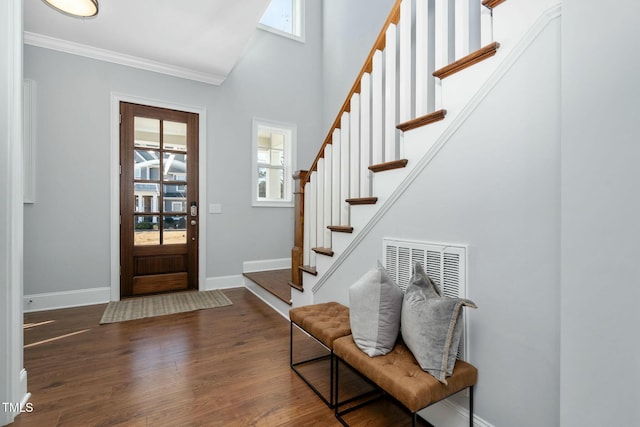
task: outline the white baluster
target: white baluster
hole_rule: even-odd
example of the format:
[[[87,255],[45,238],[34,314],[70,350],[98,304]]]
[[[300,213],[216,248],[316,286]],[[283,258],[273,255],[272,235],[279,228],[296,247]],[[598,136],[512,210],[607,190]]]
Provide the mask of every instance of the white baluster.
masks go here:
[[[368,197],[371,195],[370,172],[368,168],[371,164],[371,77],[369,73],[364,73],[361,79],[360,108],[360,188],[360,197]]]
[[[349,139],[350,133],[349,125],[350,125],[349,113],[344,112],[341,117],[341,162],[340,166],[341,184],[341,200],[340,225],[345,226],[349,226],[349,206],[345,199],[351,198],[350,197],[349,189],[350,191],[350,143]]]
[[[470,19],[469,0],[455,0],[455,15],[454,19],[455,23],[454,25],[455,37],[455,52],[454,59],[457,60],[470,53]]]
[[[384,133],[384,161],[388,162],[396,159],[396,114],[397,100],[396,102],[397,91],[396,87],[397,81],[396,71],[397,63],[397,46],[396,48],[397,37],[396,33],[397,29],[395,24],[390,24],[386,32],[385,61],[385,99],[384,108],[385,112]]]
[[[325,235],[324,232],[324,182],[325,184],[324,175],[324,167],[325,159],[321,157],[318,161],[317,166],[316,203],[317,218],[316,225],[316,233],[317,247],[326,248],[324,240]]]
[[[480,7],[481,19],[481,46],[486,46],[494,41],[493,32],[493,23],[492,10],[486,7],[482,6]]]
[[[455,0],[455,60],[459,59],[479,49],[480,47],[480,8],[481,4],[480,0]]]
[[[429,14],[429,0],[416,0],[415,27],[416,39],[415,43],[416,47],[415,82],[415,116],[420,117],[427,114],[433,110],[434,85],[433,68],[434,49],[433,42],[433,26],[431,25]]]
[[[453,0],[435,0],[435,59],[435,68],[439,69],[453,62],[453,23],[451,22],[453,5]]]
[[[350,102],[350,198],[358,198],[360,193],[360,94],[354,93]]]
[[[412,22],[412,0],[402,0],[400,11],[399,31],[400,51],[399,96],[399,122],[403,123],[413,118],[412,109],[412,99],[413,95],[412,84]]]
[[[311,174],[309,190],[308,196],[310,201],[308,214],[305,215],[309,221],[310,236],[309,241],[310,259],[309,264],[311,267],[315,267],[317,254],[310,249],[317,247],[317,199],[316,195],[317,185],[317,172],[313,171]]]
[[[341,197],[341,175],[340,171],[341,163],[341,130],[337,128],[333,130],[332,141],[332,204],[331,202],[332,210],[332,225],[340,225],[340,215],[342,204],[344,201]]]
[[[332,234],[328,227],[332,225],[332,205],[331,207],[332,198],[332,145],[328,144],[325,148],[324,153],[324,199],[323,203],[324,207],[324,220],[323,224],[324,238],[324,247],[331,248],[332,246]]]
[[[383,132],[384,128],[383,123],[383,75],[382,52],[378,50],[374,54],[372,62],[372,71],[371,75],[372,85],[371,91],[372,95],[372,112],[371,116],[372,136],[372,164],[379,164],[383,162]]]
[[[307,182],[304,187],[304,209],[303,232],[303,265],[308,266],[310,265],[311,242],[310,239],[310,223],[311,225],[310,216],[312,215],[311,206],[311,186],[310,182]]]
[[[452,21],[453,15],[452,11],[454,6],[453,3],[454,0],[435,0],[435,24],[434,39],[435,70],[439,69],[448,65],[453,61],[454,54],[453,31],[454,26]],[[440,79],[435,83],[434,106],[435,110],[441,109],[443,104],[442,99],[442,83]]]

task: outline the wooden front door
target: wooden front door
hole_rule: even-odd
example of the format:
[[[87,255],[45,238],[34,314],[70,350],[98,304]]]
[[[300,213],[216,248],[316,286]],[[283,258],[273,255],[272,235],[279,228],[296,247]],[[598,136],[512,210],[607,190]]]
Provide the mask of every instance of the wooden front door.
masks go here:
[[[120,148],[121,292],[122,297],[198,288],[198,114],[120,102]]]

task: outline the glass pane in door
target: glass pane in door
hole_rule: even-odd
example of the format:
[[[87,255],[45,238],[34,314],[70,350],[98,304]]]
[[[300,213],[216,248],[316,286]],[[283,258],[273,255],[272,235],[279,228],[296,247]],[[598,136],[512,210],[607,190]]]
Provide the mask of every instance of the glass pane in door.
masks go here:
[[[160,231],[159,227],[160,219],[159,215],[152,215],[148,216],[144,215],[134,215],[134,245],[138,246],[149,245],[160,245]]]
[[[147,183],[134,183],[134,212],[139,213],[144,213],[159,212],[159,184]]]
[[[187,171],[187,154],[178,154],[163,152],[163,179],[166,181],[186,181]]]
[[[163,201],[163,212],[174,213],[174,212],[181,213],[187,213],[187,185],[176,185],[164,184]]]
[[[160,178],[159,170],[160,166],[160,151],[144,150],[136,149],[134,152],[134,179],[141,180],[159,180]]]
[[[186,228],[187,220],[187,215],[165,215],[163,223],[163,244],[187,244],[187,232]]]
[[[168,121],[163,121],[163,150],[169,150],[187,152],[187,124],[183,123]]]
[[[134,146],[143,148],[160,149],[160,120],[141,117],[134,117]]]

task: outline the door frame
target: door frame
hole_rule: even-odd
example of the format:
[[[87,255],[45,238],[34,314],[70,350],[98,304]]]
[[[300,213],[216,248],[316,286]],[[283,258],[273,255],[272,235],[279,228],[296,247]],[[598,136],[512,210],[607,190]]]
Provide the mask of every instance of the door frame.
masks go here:
[[[111,116],[110,187],[111,193],[110,234],[110,301],[119,301],[121,297],[120,288],[120,141],[120,102],[127,102],[199,114],[199,139],[198,143],[199,157],[198,171],[199,175],[199,189],[198,193],[200,209],[198,237],[198,291],[204,290],[206,285],[206,205],[206,149],[206,108],[181,104],[127,94],[111,92]]]

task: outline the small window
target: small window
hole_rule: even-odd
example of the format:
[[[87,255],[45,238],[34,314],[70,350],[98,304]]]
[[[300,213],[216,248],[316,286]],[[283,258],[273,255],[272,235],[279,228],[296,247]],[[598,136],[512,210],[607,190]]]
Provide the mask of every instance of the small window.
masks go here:
[[[295,125],[281,123],[259,119],[253,119],[253,175],[252,184],[253,206],[293,207],[293,190],[292,175],[295,168],[295,157],[296,129]]]
[[[303,42],[304,42],[304,0],[272,0],[260,21],[258,27],[265,30]]]

